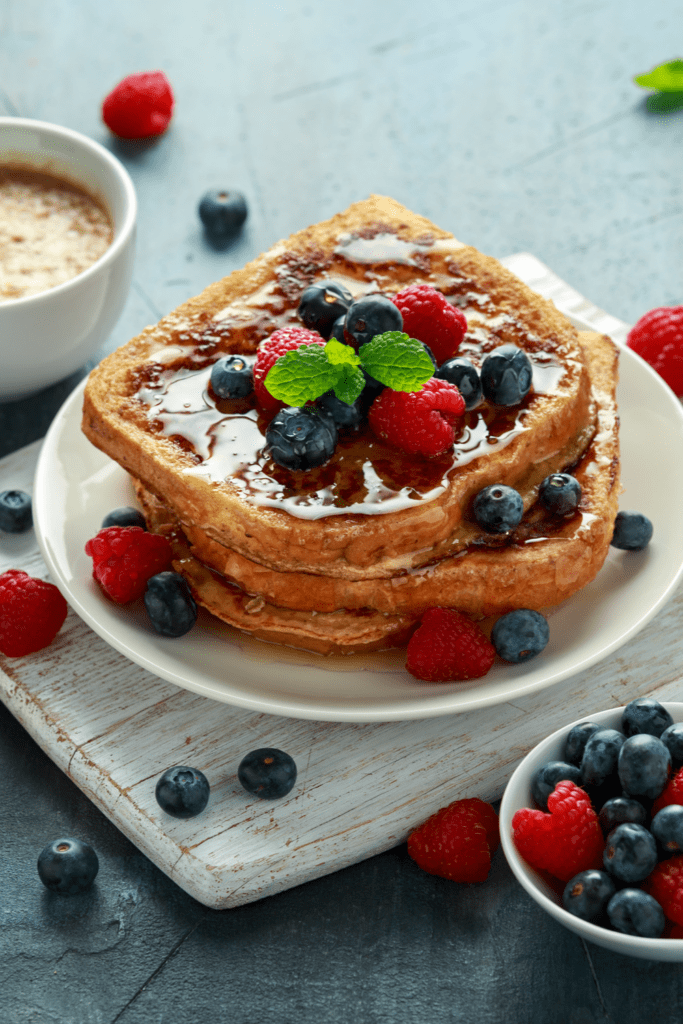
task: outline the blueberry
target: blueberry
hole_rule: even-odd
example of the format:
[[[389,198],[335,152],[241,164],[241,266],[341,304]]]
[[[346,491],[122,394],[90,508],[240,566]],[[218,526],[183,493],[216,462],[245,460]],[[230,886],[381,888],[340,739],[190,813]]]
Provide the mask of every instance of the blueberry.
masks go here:
[[[365,379],[365,386],[358,400],[363,415],[367,415],[368,410],[374,401],[384,389],[385,385],[373,377],[361,366],[361,370]]]
[[[231,355],[220,358],[212,367],[210,378],[211,387],[217,397],[225,399],[247,398],[252,392],[254,386],[253,371],[244,358],[237,355]]]
[[[67,895],[74,895],[89,889],[94,881],[99,869],[99,864],[97,855],[90,845],[74,838],[60,838],[49,844],[42,850],[38,858],[37,867],[41,882],[51,891]]]
[[[138,526],[146,530],[146,522],[141,511],[129,506],[124,506],[113,510],[107,514],[102,521],[101,528]]]
[[[272,458],[281,467],[291,470],[306,470],[323,465],[333,454],[337,441],[337,429],[332,419],[311,406],[303,407],[287,407],[276,413],[266,430],[266,441]]]
[[[655,839],[645,827],[636,823],[621,823],[608,836],[603,855],[603,863],[606,870],[621,882],[631,883],[642,881],[654,868],[658,859]]]
[[[627,704],[623,713],[621,726],[626,736],[630,736],[641,733],[646,733],[660,738],[664,730],[673,724],[673,718],[665,708],[653,698],[645,697],[636,699]]]
[[[653,799],[659,796],[667,784],[671,763],[671,757],[667,746],[657,737],[644,733],[628,737],[622,745],[618,759],[618,775],[625,794],[629,796]]]
[[[235,190],[214,190],[206,193],[200,201],[198,209],[199,216],[208,234],[216,238],[228,236],[235,232],[245,222],[247,215],[247,205],[244,196]]]
[[[506,485],[496,484],[482,489],[475,497],[473,507],[473,513],[476,521],[486,532],[494,534],[502,534],[515,528],[522,519],[524,509],[522,497],[515,489]]]
[[[297,313],[307,328],[319,332],[325,340],[329,338],[333,327],[338,318],[344,317],[353,301],[353,297],[347,288],[338,282],[330,281],[325,281],[312,285],[305,289],[301,297]]]
[[[9,533],[20,533],[25,532],[31,528],[33,522],[32,515],[32,501],[30,495],[20,490],[8,490],[0,493],[0,530]]]
[[[425,350],[431,361],[434,367],[435,371],[436,371],[438,367],[438,363],[434,354],[430,347],[423,342],[420,342]]]
[[[563,906],[568,912],[585,921],[596,922],[600,920],[604,914],[609,901],[615,893],[615,887],[614,883],[608,874],[596,869],[589,869],[579,873],[568,882],[563,892]]]
[[[343,344],[347,343],[344,334],[344,325],[346,317],[346,313],[344,313],[334,321],[330,334],[330,339],[333,338]]]
[[[463,357],[455,357],[443,363],[434,376],[454,384],[460,392],[465,402],[465,407],[468,412],[478,405],[482,396],[482,389],[480,376],[476,369],[470,361]]]
[[[647,812],[642,803],[630,797],[622,796],[612,798],[604,803],[599,813],[599,822],[604,836],[606,836],[620,824],[629,822],[644,825],[647,819]]]
[[[582,779],[584,786],[601,786],[616,771],[619,752],[625,740],[624,735],[613,729],[601,728],[590,737],[586,743],[581,763]]]
[[[403,317],[397,306],[387,297],[379,293],[374,293],[354,301],[347,311],[344,326],[346,333],[352,337],[356,349],[372,340],[376,335],[391,331],[401,331],[403,327]]]
[[[613,536],[610,544],[617,548],[625,550],[642,550],[648,545],[652,537],[653,531],[652,522],[645,516],[639,513],[631,511],[620,511],[616,517]]]
[[[533,376],[532,366],[528,356],[523,350],[512,344],[505,344],[495,349],[485,357],[481,369],[481,382],[484,398],[497,405],[510,406],[519,404],[530,390]]]
[[[576,478],[566,473],[555,473],[545,478],[542,482],[539,489],[539,499],[544,508],[555,515],[566,516],[573,514],[578,508],[582,493],[580,484]]]
[[[330,417],[334,423],[337,430],[356,430],[360,428],[363,417],[359,398],[351,405],[337,398],[333,391],[324,394],[316,400],[316,405],[322,414]]]
[[[200,770],[185,766],[175,766],[165,771],[156,784],[155,794],[158,804],[167,814],[180,819],[188,819],[201,813],[207,806],[210,794],[210,786],[206,777]]]
[[[492,629],[491,640],[499,657],[508,662],[517,663],[526,662],[543,651],[549,640],[549,629],[547,621],[539,612],[528,609],[518,609],[508,613],[497,620]]]
[[[595,723],[589,722],[583,722],[573,727],[567,736],[565,743],[564,756],[564,760],[570,763],[575,764],[580,766],[587,741],[595,732],[600,731],[603,727]]]
[[[607,914],[611,924],[614,929],[627,934],[650,938],[657,938],[661,936],[665,925],[665,917],[662,907],[654,898],[640,889],[632,888],[623,888],[612,897],[607,906]]]
[[[154,629],[162,636],[175,638],[185,635],[195,624],[197,617],[197,607],[186,580],[178,573],[167,571],[153,576],[148,580],[143,600]]]
[[[278,799],[288,794],[294,786],[297,775],[296,764],[290,755],[276,748],[260,748],[249,753],[242,760],[238,768],[238,779],[246,791],[265,800]]]
[[[662,732],[661,739],[669,749],[674,767],[679,768],[683,763],[683,723],[676,723],[671,725]]]
[[[547,799],[553,792],[558,782],[568,779],[577,785],[581,784],[581,772],[577,766],[560,761],[553,761],[541,766],[534,774],[531,784],[531,791],[535,801],[543,811],[547,811]]]
[[[664,807],[653,818],[650,826],[650,830],[667,855],[683,852],[683,806],[673,804]]]

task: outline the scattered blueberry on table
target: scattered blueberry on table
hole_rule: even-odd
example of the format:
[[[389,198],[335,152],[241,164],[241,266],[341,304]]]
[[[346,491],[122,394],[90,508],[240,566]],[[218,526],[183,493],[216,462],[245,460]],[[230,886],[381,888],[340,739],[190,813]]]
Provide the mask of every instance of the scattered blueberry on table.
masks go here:
[[[20,533],[28,531],[31,527],[33,522],[32,513],[32,501],[30,495],[20,490],[7,490],[0,493],[0,531],[11,533]]]
[[[91,887],[99,871],[99,863],[97,855],[90,845],[75,838],[60,838],[45,846],[38,858],[37,867],[40,880],[50,891],[65,895],[75,895],[85,891]]]
[[[216,239],[228,236],[237,231],[246,220],[248,211],[246,200],[242,193],[235,190],[224,189],[207,191],[201,199],[198,208],[199,216],[208,234]]]

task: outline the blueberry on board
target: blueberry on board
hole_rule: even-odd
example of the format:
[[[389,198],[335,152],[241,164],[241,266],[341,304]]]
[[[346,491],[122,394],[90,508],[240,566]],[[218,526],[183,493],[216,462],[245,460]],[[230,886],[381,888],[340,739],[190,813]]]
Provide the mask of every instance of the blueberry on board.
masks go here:
[[[206,777],[200,770],[185,766],[174,766],[163,773],[156,784],[155,795],[159,805],[167,814],[180,819],[188,819],[201,813],[207,806],[210,794],[210,786]]]
[[[352,303],[347,312],[344,324],[345,332],[351,336],[356,349],[369,342],[377,335],[390,331],[401,331],[403,327],[403,317],[397,306],[387,297],[379,293],[374,293],[356,300]]]
[[[642,890],[634,888],[624,888],[615,894],[607,904],[607,916],[613,928],[623,933],[648,938],[659,938],[662,934],[665,924],[665,917],[662,907],[654,898]]]
[[[595,723],[589,722],[583,722],[573,727],[568,734],[565,742],[564,757],[565,761],[580,766],[585,748],[587,742],[591,735],[603,728],[603,727]]]
[[[601,728],[590,736],[586,743],[581,763],[582,781],[584,786],[601,786],[616,771],[619,752],[626,739],[623,734],[613,729]]]
[[[615,886],[613,881],[607,873],[596,869],[589,869],[579,873],[568,882],[563,892],[563,906],[568,912],[585,921],[596,922],[600,920],[604,914],[609,901],[615,893]]]
[[[337,430],[333,420],[319,412],[317,408],[310,406],[302,407],[286,407],[277,412],[266,429],[266,442],[273,460],[284,469],[305,471],[323,465],[333,455],[337,440]]]
[[[673,724],[673,719],[669,712],[655,699],[648,697],[636,699],[627,704],[623,712],[621,726],[625,735],[630,736],[640,733],[646,733],[660,738],[663,731]]]
[[[228,236],[235,232],[245,222],[247,215],[247,206],[245,198],[240,192],[233,190],[213,190],[208,192],[201,198],[198,208],[199,216],[208,234],[217,238]]]
[[[465,403],[466,412],[477,406],[481,400],[482,390],[480,375],[472,363],[464,357],[455,357],[448,360],[441,365],[434,376],[454,384],[458,389]]]
[[[138,526],[144,530],[147,529],[146,522],[141,511],[135,508],[128,506],[124,506],[113,510],[106,515],[102,521],[101,528]]]
[[[363,415],[360,403],[360,398],[350,405],[336,397],[335,392],[331,391],[325,393],[316,400],[316,406],[322,414],[330,417],[334,423],[337,430],[340,431],[344,429],[352,431],[360,428],[363,419]]]
[[[670,752],[672,760],[672,765],[677,768],[683,764],[683,723],[674,723],[665,729],[662,733],[660,738],[668,748]]]
[[[632,511],[620,511],[616,517],[613,536],[610,544],[617,548],[625,550],[642,550],[649,544],[653,533],[653,526],[651,521],[643,514]]]
[[[660,845],[666,856],[683,852],[683,806],[674,804],[663,807],[653,818],[650,826],[650,830]]]
[[[543,811],[547,811],[547,801],[559,781],[568,780],[580,786],[581,774],[580,769],[575,765],[560,761],[553,761],[541,766],[535,773],[531,782],[531,791],[535,801]]]
[[[512,344],[505,344],[495,349],[486,356],[481,366],[481,383],[484,397],[495,405],[510,406],[519,404],[528,393],[532,385],[533,373],[532,365],[525,351]]]
[[[217,397],[227,399],[247,398],[252,392],[254,387],[253,371],[245,359],[237,354],[219,358],[212,368],[210,378],[211,388]]]
[[[620,824],[628,822],[645,825],[647,818],[647,812],[642,803],[630,797],[620,796],[606,801],[603,805],[598,816],[603,835],[607,836],[611,832]]]
[[[180,574],[171,571],[167,571],[155,575],[148,580],[143,599],[149,617],[156,632],[165,637],[175,638],[185,635],[195,624],[197,617],[197,607],[187,582]]]
[[[549,640],[549,627],[547,621],[539,612],[528,609],[518,609],[504,615],[495,622],[491,634],[491,640],[499,657],[508,662],[515,663],[526,662],[543,651]]]
[[[307,287],[302,294],[298,308],[297,314],[307,328],[320,333],[323,338],[329,339],[333,327],[338,318],[345,316],[353,301],[350,291],[343,285],[334,281],[323,281]]]
[[[577,510],[581,499],[582,491],[578,480],[572,475],[565,473],[556,473],[550,475],[543,480],[539,489],[539,500],[546,510],[556,515],[563,516],[569,516]]]
[[[22,533],[31,528],[33,522],[32,515],[32,501],[30,495],[20,490],[7,490],[0,493],[0,531],[11,533]]]
[[[506,485],[496,484],[484,488],[476,495],[473,505],[473,514],[478,525],[488,533],[497,534],[505,533],[513,529],[520,523],[524,511],[523,500],[518,491]]]
[[[294,786],[297,775],[296,764],[290,755],[276,748],[259,748],[246,755],[240,763],[237,774],[240,782],[246,791],[265,800],[279,799],[288,794]]]
[[[51,891],[67,895],[75,895],[90,888],[99,870],[99,864],[97,855],[90,845],[74,838],[60,838],[44,847],[38,858],[37,867],[41,882]]]
[[[654,868],[658,860],[656,843],[652,834],[643,826],[636,823],[622,823],[608,835],[603,855],[603,863],[605,868],[612,876],[625,883],[641,882]]]
[[[629,796],[654,799],[660,795],[667,783],[671,766],[671,758],[668,748],[659,738],[646,733],[640,733],[627,738],[620,749],[618,760],[618,775],[625,794]]]

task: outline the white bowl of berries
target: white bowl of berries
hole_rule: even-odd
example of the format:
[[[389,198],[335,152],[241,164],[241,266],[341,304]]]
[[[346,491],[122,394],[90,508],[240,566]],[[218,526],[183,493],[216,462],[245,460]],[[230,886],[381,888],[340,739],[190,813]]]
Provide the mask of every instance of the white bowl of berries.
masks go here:
[[[504,853],[516,878],[538,904],[556,920],[585,939],[621,954],[661,961],[683,961],[683,703],[660,703],[648,697],[632,701],[629,705],[592,714],[557,731],[533,748],[515,770],[506,788],[500,808],[500,834]]]

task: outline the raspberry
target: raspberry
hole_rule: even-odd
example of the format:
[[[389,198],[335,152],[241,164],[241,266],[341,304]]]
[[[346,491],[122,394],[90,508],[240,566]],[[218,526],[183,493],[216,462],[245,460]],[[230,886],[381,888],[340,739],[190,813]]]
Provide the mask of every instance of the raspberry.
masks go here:
[[[656,865],[652,872],[644,881],[641,887],[659,903],[668,919],[678,925],[683,925],[683,853],[662,861]]]
[[[369,414],[369,421],[373,430],[379,437],[409,454],[432,456],[443,454],[454,444],[455,435],[451,420],[465,412],[465,403],[458,389],[447,381],[432,377],[423,386],[420,392],[403,392],[385,388],[372,404]]]
[[[282,404],[270,394],[265,386],[265,377],[274,364],[280,357],[302,345],[318,344],[322,346],[326,344],[325,340],[317,333],[304,328],[293,326],[276,330],[259,347],[253,372],[255,393],[260,405],[267,410],[274,410],[280,408]]]
[[[421,624],[408,642],[406,668],[412,675],[421,680],[431,682],[465,680],[483,677],[488,673],[495,659],[495,649],[478,625],[462,613],[454,609],[437,607],[429,609],[423,615]]]
[[[467,322],[463,313],[449,303],[441,293],[429,285],[410,285],[392,298],[403,317],[403,330],[412,337],[431,347],[438,365],[455,356],[467,330]]]
[[[671,805],[683,805],[683,768],[681,768],[670,780],[662,792],[653,803],[651,813],[653,818],[663,807]]]
[[[642,316],[628,334],[627,344],[654,368],[678,396],[683,395],[683,306],[655,308]]]
[[[593,868],[602,869],[602,860],[604,841],[597,816],[591,805],[588,795],[571,781],[565,780],[559,782],[548,799],[549,814],[539,810],[525,808],[516,812],[512,820],[513,838],[518,852],[534,869],[547,871],[556,878],[566,882],[580,872]]]
[[[100,530],[97,536],[87,541],[84,551],[93,558],[93,576],[107,595],[118,604],[124,604],[143,596],[148,580],[157,574],[171,569],[172,551],[169,541],[164,537],[146,532],[139,527],[111,527]]]
[[[166,129],[171,118],[174,100],[170,84],[162,71],[153,71],[129,75],[120,82],[105,99],[102,106],[102,117],[104,122],[113,133],[121,138],[128,139],[144,138],[162,134]]]
[[[499,843],[498,817],[491,805],[477,798],[458,800],[439,810],[418,827],[408,838],[408,854],[425,872],[459,882],[481,882],[486,880],[491,866],[491,857]]]
[[[19,570],[8,570],[0,576],[0,651],[8,657],[18,657],[33,653],[49,645],[61,628],[67,615],[67,603],[57,587],[47,582],[30,577],[26,572]]]

